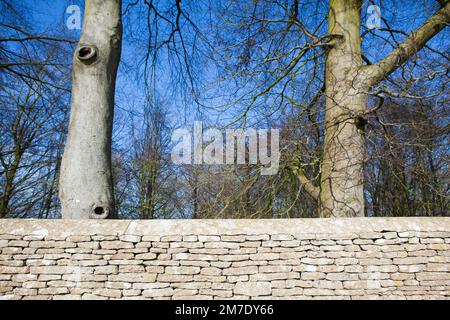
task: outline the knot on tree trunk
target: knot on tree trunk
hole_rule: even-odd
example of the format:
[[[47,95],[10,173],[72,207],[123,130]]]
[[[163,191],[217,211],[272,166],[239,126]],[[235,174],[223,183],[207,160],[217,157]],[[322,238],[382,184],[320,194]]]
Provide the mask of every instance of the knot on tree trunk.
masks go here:
[[[354,120],[355,121],[355,125],[359,130],[364,131],[365,129],[366,124],[367,126],[368,121],[365,117],[361,115],[357,115]]]
[[[92,207],[90,215],[90,219],[106,219],[109,215],[111,211],[111,209],[105,204],[101,203],[97,203],[92,206]]]
[[[76,56],[78,60],[85,64],[90,64],[97,60],[98,54],[98,50],[96,46],[92,45],[86,45],[82,44],[84,45],[79,46],[76,52]]]

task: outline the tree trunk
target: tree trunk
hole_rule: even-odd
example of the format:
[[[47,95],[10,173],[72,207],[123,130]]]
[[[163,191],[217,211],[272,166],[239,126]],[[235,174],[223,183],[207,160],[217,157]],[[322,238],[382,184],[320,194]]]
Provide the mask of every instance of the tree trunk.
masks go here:
[[[382,60],[373,65],[362,66],[360,27],[360,12],[363,0],[329,0],[329,35],[333,39],[326,63],[326,77],[325,81],[326,89],[325,135],[323,159],[321,169],[320,202],[320,216],[324,217],[335,216],[364,216],[364,211],[363,165],[365,153],[364,129],[366,122],[364,116],[369,89],[383,80],[423,47],[427,42],[448,25],[450,21],[450,1],[443,2],[441,8]]]
[[[20,161],[21,155],[15,155],[14,161],[12,166],[10,170],[6,171],[6,179],[4,187],[2,196],[0,198],[0,218],[5,218],[9,211],[9,204],[14,188],[14,181]]]
[[[111,165],[111,146],[114,105],[115,79],[120,58],[122,30],[121,21],[121,0],[86,0],[82,33],[73,58],[72,91],[71,113],[67,140],[61,166],[59,195],[61,202],[62,218],[83,219],[94,219],[115,218],[113,187]]]
[[[362,66],[360,30],[360,20],[361,0],[330,0],[329,18],[329,34],[333,36],[332,46],[328,54],[326,64],[326,101],[325,124],[325,135],[323,161],[321,169],[320,213],[321,217],[338,216],[364,216],[363,173],[363,163],[365,150],[364,135],[364,127],[365,121],[362,115],[365,109],[368,88],[359,74]]]

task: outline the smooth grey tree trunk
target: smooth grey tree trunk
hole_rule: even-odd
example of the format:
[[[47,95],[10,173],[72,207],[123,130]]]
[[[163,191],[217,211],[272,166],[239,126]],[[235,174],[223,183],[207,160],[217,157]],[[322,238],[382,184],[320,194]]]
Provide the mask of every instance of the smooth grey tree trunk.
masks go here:
[[[121,20],[121,0],[86,0],[82,33],[73,58],[71,111],[68,135],[64,153],[62,160],[59,184],[59,196],[61,201],[62,219],[95,219],[116,218],[111,166],[111,147],[114,104],[115,83],[121,50],[122,27]]]

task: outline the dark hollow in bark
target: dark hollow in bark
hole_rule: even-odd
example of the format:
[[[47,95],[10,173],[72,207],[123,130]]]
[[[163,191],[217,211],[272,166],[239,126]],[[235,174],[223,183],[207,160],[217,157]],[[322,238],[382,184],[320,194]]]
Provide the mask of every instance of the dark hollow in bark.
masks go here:
[[[364,131],[366,126],[368,122],[367,119],[362,116],[357,116],[355,119],[355,124],[358,129],[362,131]]]
[[[84,63],[91,63],[96,60],[97,56],[97,52],[98,50],[95,46],[87,45],[81,45],[77,51],[77,56],[80,61]]]
[[[93,219],[105,219],[109,216],[110,210],[108,206],[103,204],[94,204],[94,205],[91,212],[90,218]]]

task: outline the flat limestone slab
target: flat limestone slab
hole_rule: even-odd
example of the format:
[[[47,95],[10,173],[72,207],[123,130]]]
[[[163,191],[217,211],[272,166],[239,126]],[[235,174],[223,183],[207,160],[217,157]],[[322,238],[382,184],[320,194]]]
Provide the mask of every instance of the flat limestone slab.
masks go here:
[[[342,234],[349,235],[369,232],[410,231],[439,231],[450,232],[450,217],[410,217],[400,218],[338,218],[316,219],[218,219],[192,220],[59,220],[55,219],[49,220],[27,219],[1,219],[0,224],[0,233],[16,235],[34,235],[38,236],[57,235],[61,236],[80,235],[122,235],[126,234],[135,235],[206,235],[225,234],[236,235],[243,234],[247,235],[256,234]]]

